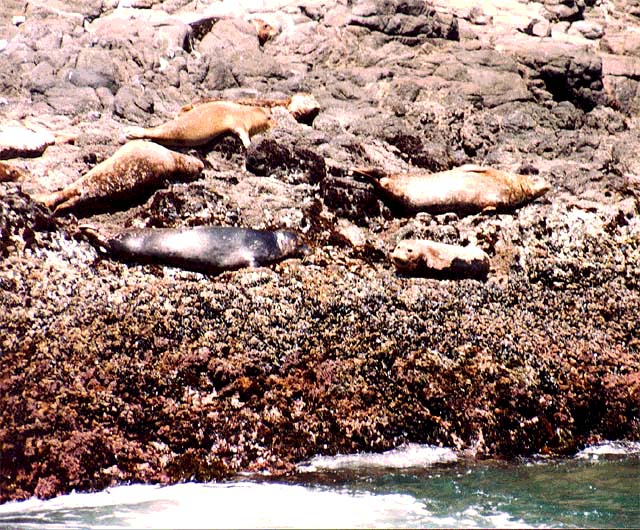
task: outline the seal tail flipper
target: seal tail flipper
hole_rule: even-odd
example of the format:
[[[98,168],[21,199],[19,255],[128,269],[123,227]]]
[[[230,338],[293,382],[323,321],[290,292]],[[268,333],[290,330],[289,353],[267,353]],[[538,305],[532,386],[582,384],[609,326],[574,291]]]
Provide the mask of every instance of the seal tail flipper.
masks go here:
[[[129,127],[125,132],[125,138],[128,140],[149,138],[147,129],[140,127]]]
[[[48,208],[57,211],[61,206],[69,201],[73,196],[73,194],[70,194],[67,190],[63,189],[58,191],[47,193],[35,194],[31,196],[33,200],[42,204]]]
[[[352,174],[355,174],[366,177],[367,181],[377,186],[380,179],[387,176],[386,172],[378,168],[370,167],[367,168],[363,167],[353,167],[348,171]]]

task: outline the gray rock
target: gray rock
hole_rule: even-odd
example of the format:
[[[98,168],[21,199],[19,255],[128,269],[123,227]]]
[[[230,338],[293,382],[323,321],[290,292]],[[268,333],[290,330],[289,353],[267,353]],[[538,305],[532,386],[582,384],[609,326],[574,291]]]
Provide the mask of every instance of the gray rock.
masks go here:
[[[94,89],[87,86],[75,86],[70,83],[65,84],[59,84],[47,90],[44,95],[46,103],[57,113],[63,115],[81,115],[91,111],[101,110],[102,106],[98,97]]]
[[[24,80],[24,86],[32,92],[43,93],[54,86],[57,82],[54,68],[47,62],[41,62],[34,67],[31,71],[31,75]]]
[[[153,97],[151,93],[138,86],[131,86],[125,85],[118,90],[114,100],[114,113],[119,116],[133,122],[145,122],[154,109]]]
[[[533,89],[543,88],[555,101],[569,100],[583,110],[590,110],[599,104],[605,103],[607,99],[604,89],[602,63],[602,58],[585,53],[581,53],[571,47],[564,45],[552,43],[540,43],[534,48],[521,49],[517,51],[517,56],[523,65],[528,67],[529,86]],[[541,91],[531,90],[540,97]],[[542,84],[537,84],[538,79]]]
[[[588,39],[594,40],[602,38],[604,34],[603,28],[600,24],[593,22],[582,20],[580,21],[572,22],[569,32],[572,33],[576,33],[581,35]]]

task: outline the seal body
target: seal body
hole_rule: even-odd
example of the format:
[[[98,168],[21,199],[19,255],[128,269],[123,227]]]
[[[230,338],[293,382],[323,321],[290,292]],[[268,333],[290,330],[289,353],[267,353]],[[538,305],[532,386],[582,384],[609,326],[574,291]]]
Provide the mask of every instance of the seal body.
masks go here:
[[[102,241],[91,229],[83,226],[83,230],[105,247],[110,255],[122,260],[168,265],[201,272],[213,273],[247,267],[253,267],[272,264],[286,258],[304,255],[307,246],[296,233],[285,231],[269,231],[244,228],[203,226],[191,228],[169,228],[128,230]]]
[[[244,98],[234,100],[233,104],[270,109],[280,107],[287,110],[295,120],[307,124],[311,124],[319,112],[321,107],[315,96],[309,93],[297,93],[285,99],[266,99]],[[186,112],[196,107],[205,103],[216,102],[223,102],[223,101],[211,98],[190,103],[182,107],[181,112]]]
[[[490,265],[489,256],[479,248],[471,246],[464,247],[420,239],[400,240],[390,257],[397,270],[400,272],[412,275],[427,275],[435,277],[452,278],[465,278],[486,279]]]
[[[251,136],[267,129],[270,125],[270,109],[257,106],[241,104],[227,101],[208,101],[196,105],[183,107],[186,109],[174,119],[164,124],[150,128],[133,128],[127,132],[127,138],[149,139],[170,146],[198,146],[207,144],[220,135],[231,132],[237,135],[245,147],[249,147]]]
[[[498,211],[511,210],[544,194],[550,189],[548,183],[541,178],[534,175],[522,175],[503,171],[492,168],[473,165],[465,165],[448,171],[433,173],[418,170],[406,173],[389,174],[376,169],[354,169],[353,171],[371,178],[375,187],[395,204],[410,212],[424,211],[434,214],[453,212],[464,214],[476,213],[482,211]]]
[[[110,157],[96,166],[83,176],[60,191],[36,198],[49,207],[54,207],[56,213],[99,202],[106,199],[117,202],[156,189],[166,182],[175,179],[192,179],[198,177],[205,165],[197,158],[172,151],[154,143],[143,141],[132,141],[123,146]]]

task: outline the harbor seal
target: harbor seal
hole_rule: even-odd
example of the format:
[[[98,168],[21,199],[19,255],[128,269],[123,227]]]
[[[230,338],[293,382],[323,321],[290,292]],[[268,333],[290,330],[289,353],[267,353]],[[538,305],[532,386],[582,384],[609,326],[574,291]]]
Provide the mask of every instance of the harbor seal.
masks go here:
[[[100,201],[107,199],[101,206],[105,206],[131,199],[137,195],[146,195],[173,179],[195,179],[204,168],[203,162],[195,157],[172,151],[154,143],[143,141],[134,141],[128,143],[76,181],[59,191],[33,197],[43,203],[57,214],[65,211],[82,207],[99,205]]]
[[[93,242],[104,248],[109,255],[121,260],[173,266],[199,272],[214,273],[242,268],[269,265],[284,259],[305,255],[308,249],[301,237],[290,231],[272,231],[233,227],[205,226],[186,228],[135,229],[125,231],[104,238],[93,226],[82,225],[78,228]]]
[[[320,111],[320,105],[316,98],[312,94],[300,92],[283,99],[266,99],[242,98],[233,100],[233,102],[240,105],[255,106],[261,107],[269,109],[276,107],[281,107],[287,110],[292,116],[296,120],[307,124],[311,124]],[[181,112],[186,112],[201,104],[210,102],[223,101],[215,98],[206,98],[186,105],[182,107]]]
[[[401,240],[390,255],[391,260],[398,271],[410,275],[426,275],[434,277],[458,279],[465,278],[486,279],[490,266],[489,256],[478,247],[470,246],[465,247],[447,244],[421,239]]]
[[[388,173],[382,170],[373,168],[353,168],[353,172],[368,177],[379,191],[392,202],[402,209],[412,213],[423,211],[433,214],[452,212],[463,214],[496,211],[509,211],[546,193],[551,188],[544,179],[535,175],[522,175],[476,165],[465,165],[446,171],[434,173],[418,170],[405,173]]]
[[[183,107],[180,114],[172,120],[156,127],[148,128],[133,127],[126,132],[127,139],[149,139],[168,146],[193,147],[207,144],[224,133],[234,133],[239,137],[245,148],[249,147],[252,136],[271,127],[270,108],[227,101],[215,100]]]

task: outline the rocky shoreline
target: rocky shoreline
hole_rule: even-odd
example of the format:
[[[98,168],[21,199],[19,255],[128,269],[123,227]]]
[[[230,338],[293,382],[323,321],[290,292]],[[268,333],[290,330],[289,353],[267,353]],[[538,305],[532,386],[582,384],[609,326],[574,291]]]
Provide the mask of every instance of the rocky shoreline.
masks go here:
[[[265,0],[258,2],[156,0],[9,0],[0,6],[0,129],[27,128],[43,140],[43,149],[2,154],[12,169],[0,187],[0,444],[0,501],[102,488],[118,483],[226,479],[241,471],[287,473],[312,455],[386,450],[406,442],[441,444],[481,458],[573,453],[585,444],[605,439],[640,440],[640,226],[639,215],[640,11],[632,1],[576,0],[525,2],[502,0],[480,8],[467,1]],[[126,126],[153,126],[172,118],[185,104],[209,97],[284,99],[299,91],[314,94],[322,109],[310,123],[297,122],[287,111],[274,111],[274,127],[254,137],[248,149],[232,134],[204,148],[184,150],[205,162],[201,179],[169,184],[129,206],[112,212],[55,215],[32,197],[67,186],[120,148]],[[207,275],[162,266],[125,264],[98,253],[78,229],[79,222],[114,228],[219,225],[297,231],[309,241],[312,253],[273,266]],[[349,169],[356,166],[442,171],[469,163],[543,176],[551,185],[549,193],[510,213],[400,215]],[[408,277],[396,272],[388,256],[398,241],[417,238],[480,247],[491,259],[486,281]]]

